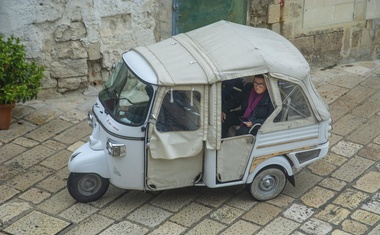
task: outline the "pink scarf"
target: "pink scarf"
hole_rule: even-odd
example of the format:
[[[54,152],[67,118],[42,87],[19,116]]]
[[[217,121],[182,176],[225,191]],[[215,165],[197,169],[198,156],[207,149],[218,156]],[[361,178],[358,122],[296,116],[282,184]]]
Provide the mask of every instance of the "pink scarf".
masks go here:
[[[248,105],[244,113],[243,117],[249,119],[253,110],[254,110],[262,98],[264,94],[265,93],[263,93],[259,95],[256,93],[254,89],[252,89],[249,96]]]

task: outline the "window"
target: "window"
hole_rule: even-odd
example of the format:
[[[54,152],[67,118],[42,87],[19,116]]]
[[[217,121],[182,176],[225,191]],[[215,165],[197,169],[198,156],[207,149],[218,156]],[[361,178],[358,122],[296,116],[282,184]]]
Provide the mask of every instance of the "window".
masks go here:
[[[306,118],[311,116],[311,112],[308,103],[304,94],[300,87],[292,83],[282,80],[278,80],[278,86],[281,94],[282,102],[282,110],[275,119],[274,122],[288,121]]]
[[[153,95],[153,88],[151,85],[143,83],[127,66],[122,60],[112,74],[110,79],[107,82],[103,90],[99,94],[99,98],[108,113],[117,121],[123,124],[134,126],[143,125],[146,119],[151,102],[150,102]]]
[[[191,91],[169,90],[166,94],[163,100],[160,112],[157,119],[156,127],[159,132],[180,131],[191,131],[199,129],[200,125],[200,93],[196,91]]]

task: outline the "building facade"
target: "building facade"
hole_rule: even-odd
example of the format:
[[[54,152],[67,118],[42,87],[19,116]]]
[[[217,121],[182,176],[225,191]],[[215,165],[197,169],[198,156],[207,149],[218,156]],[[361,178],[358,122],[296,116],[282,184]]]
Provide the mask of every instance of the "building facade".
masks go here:
[[[219,0],[202,0],[192,1],[190,6],[185,7],[188,0],[48,0],[26,0],[19,4],[14,4],[12,0],[0,0],[0,32],[8,36],[12,34],[18,37],[27,48],[28,57],[42,63],[46,68],[45,77],[43,81],[43,88],[64,92],[102,84],[108,77],[112,64],[117,63],[123,52],[140,45],[147,45],[167,38],[174,34],[211,20],[222,19],[236,21],[257,27],[266,27],[281,34],[296,45],[312,66],[326,66],[360,60],[369,60],[380,59],[380,0],[233,0],[229,1]],[[205,16],[214,16],[210,19]]]

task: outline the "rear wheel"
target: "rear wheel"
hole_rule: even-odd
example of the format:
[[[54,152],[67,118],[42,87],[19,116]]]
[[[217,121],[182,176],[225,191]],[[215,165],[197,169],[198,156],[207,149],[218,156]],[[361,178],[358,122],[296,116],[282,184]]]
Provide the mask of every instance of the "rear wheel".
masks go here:
[[[258,201],[264,201],[272,199],[278,196],[283,190],[286,184],[287,179],[285,174],[283,170],[273,167],[271,168],[267,168],[261,171],[257,174],[252,182],[248,188],[249,193]]]
[[[98,175],[94,173],[70,173],[67,183],[67,187],[70,194],[74,199],[80,202],[85,202],[83,203],[94,201],[98,199],[104,195],[108,188],[109,184],[109,180]]]

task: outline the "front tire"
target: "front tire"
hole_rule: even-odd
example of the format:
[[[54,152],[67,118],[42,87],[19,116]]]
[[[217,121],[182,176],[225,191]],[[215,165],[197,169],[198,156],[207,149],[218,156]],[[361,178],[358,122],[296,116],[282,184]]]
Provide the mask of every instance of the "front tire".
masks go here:
[[[258,201],[264,201],[272,199],[278,196],[282,192],[285,187],[287,179],[285,174],[283,170],[277,168],[271,167],[273,168],[267,168],[261,171],[257,174],[252,182],[248,188],[249,193]]]
[[[97,200],[103,196],[107,190],[109,185],[109,180],[100,176],[100,175],[93,173],[70,173],[67,183],[67,188],[70,194],[73,198],[79,202],[85,203]]]

